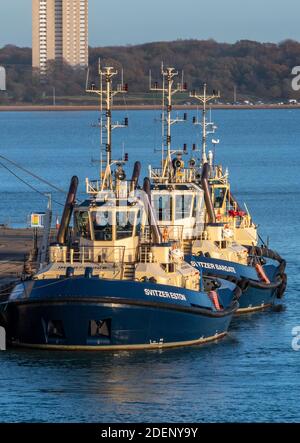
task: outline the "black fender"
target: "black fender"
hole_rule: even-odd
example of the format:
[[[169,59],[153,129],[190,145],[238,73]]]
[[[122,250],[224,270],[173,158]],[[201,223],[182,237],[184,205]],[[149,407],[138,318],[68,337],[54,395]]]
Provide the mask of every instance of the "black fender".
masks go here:
[[[242,295],[242,291],[243,292],[240,286],[238,285],[236,285],[236,288],[234,290],[234,300],[238,301]]]
[[[286,273],[283,273],[282,276],[282,280],[281,284],[278,288],[276,296],[278,299],[282,299],[284,295],[287,285],[287,277]]]
[[[282,283],[282,279],[281,276],[278,276],[277,280],[275,282],[267,283],[250,279],[248,280],[250,288],[251,287],[267,290],[274,289],[272,290],[279,288],[279,287]]]
[[[244,292],[248,289],[249,285],[249,279],[243,278],[240,281],[239,279],[238,285],[242,292]]]
[[[287,284],[287,276],[285,272],[286,266],[286,262],[277,252],[272,250],[265,246],[260,247],[258,246],[245,246],[251,254],[256,255],[259,257],[269,258],[278,262],[279,263],[278,268],[278,277],[276,282],[267,285],[262,282],[256,282],[252,281],[251,284],[253,287],[257,287],[262,289],[266,288],[267,289],[277,289],[277,298],[282,298],[284,294]]]

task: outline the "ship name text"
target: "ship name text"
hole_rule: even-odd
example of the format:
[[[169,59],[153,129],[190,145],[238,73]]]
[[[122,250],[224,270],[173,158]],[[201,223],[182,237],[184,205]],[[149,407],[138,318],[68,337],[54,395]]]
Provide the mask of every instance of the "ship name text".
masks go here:
[[[209,269],[220,271],[228,272],[237,274],[236,273],[235,267],[223,265],[212,263],[191,261],[191,265],[194,267]]]
[[[154,289],[150,289],[146,288],[144,290],[145,295],[150,296],[154,296],[158,297],[171,299],[178,300],[186,301],[186,299],[185,295],[179,293],[164,291]]]

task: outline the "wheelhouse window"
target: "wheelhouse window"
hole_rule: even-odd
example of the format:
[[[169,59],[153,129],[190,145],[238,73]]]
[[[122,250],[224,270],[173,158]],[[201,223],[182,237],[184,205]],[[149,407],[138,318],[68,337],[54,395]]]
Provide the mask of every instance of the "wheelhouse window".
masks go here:
[[[204,206],[204,198],[202,194],[195,194],[193,202],[192,215],[192,217],[196,217],[200,216],[203,212]]]
[[[224,204],[224,202],[226,195],[226,188],[215,188],[214,191],[214,207],[217,208],[222,208]]]
[[[175,200],[175,220],[181,220],[179,219],[189,218],[191,215],[192,206],[193,200],[193,196],[191,195],[184,194],[180,195],[176,195]]]
[[[136,211],[132,210],[127,211],[123,210],[121,210],[116,212],[116,239],[118,240],[131,237],[133,236],[135,221]]]
[[[92,213],[92,221],[94,232],[94,237],[96,241],[111,241],[113,238],[113,215],[112,211],[104,210],[99,210]]]
[[[160,221],[172,221],[172,217],[173,213],[172,208],[172,196],[168,195],[154,195],[153,198],[153,203],[155,210],[157,218]]]
[[[85,238],[90,239],[90,233],[89,216],[87,211],[79,211],[75,212],[75,224],[77,231],[81,237]]]
[[[140,209],[137,214],[136,223],[136,231],[135,235],[139,235],[141,231],[142,227],[142,213],[143,213]]]
[[[192,217],[196,218],[199,211],[199,195],[195,195],[195,197],[193,203],[192,213]]]

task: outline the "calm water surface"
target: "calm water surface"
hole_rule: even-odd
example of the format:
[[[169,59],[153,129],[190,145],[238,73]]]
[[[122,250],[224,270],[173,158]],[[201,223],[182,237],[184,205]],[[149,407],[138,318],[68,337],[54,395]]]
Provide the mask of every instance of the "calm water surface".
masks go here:
[[[289,285],[283,305],[277,310],[236,318],[226,339],[212,345],[174,350],[127,353],[68,353],[9,350],[0,354],[0,421],[31,421],[60,422],[89,421],[93,422],[116,421],[243,421],[300,421],[300,353],[292,350],[292,328],[300,324],[299,278],[300,258],[299,222],[300,218],[300,110],[251,111],[216,111],[213,116],[219,127],[218,136],[222,141],[216,151],[218,160],[229,167],[233,191],[241,202],[246,202],[265,239],[269,237],[272,248],[278,250],[288,261]],[[98,119],[95,112],[55,113],[26,113],[0,113],[0,154],[14,160],[60,187],[67,189],[71,175],[77,174],[81,181],[81,192],[84,192],[84,177],[96,178],[97,165],[91,165],[91,159],[98,156],[98,130],[89,126]],[[147,162],[155,158],[159,163],[159,153],[154,153],[154,148],[160,146],[160,129],[155,120],[160,114],[152,111],[138,112],[130,111],[129,116],[130,128],[114,132],[115,152],[121,157],[123,149],[129,154],[128,176],[136,159],[144,161],[144,176]],[[28,213],[45,209],[46,199],[25,187],[0,166],[0,223],[9,223],[15,226],[25,226]],[[188,113],[191,121],[174,129],[174,143],[179,147],[186,143],[190,146],[201,139],[191,123],[192,113]],[[50,191],[47,187],[13,168],[16,173],[44,192]],[[63,204],[65,196],[55,192],[52,197]],[[60,214],[61,206],[54,204],[54,212]],[[122,119],[124,113],[117,113],[116,118]]]

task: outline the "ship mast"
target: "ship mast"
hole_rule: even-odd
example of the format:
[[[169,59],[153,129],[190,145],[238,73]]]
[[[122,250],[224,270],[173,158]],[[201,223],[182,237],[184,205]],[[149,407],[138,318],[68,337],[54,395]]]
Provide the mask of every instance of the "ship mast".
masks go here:
[[[102,69],[99,61],[98,68],[98,73],[100,80],[99,89],[96,89],[95,83],[91,83],[91,87],[86,87],[86,92],[96,94],[100,97],[101,126],[101,140],[100,144],[103,145],[104,138],[103,133],[105,129],[106,137],[105,149],[106,153],[106,161],[102,162],[102,152],[100,152],[100,171],[101,191],[106,187],[112,187],[112,182],[111,165],[117,162],[112,160],[112,130],[128,126],[128,120],[126,117],[123,123],[116,122],[112,122],[112,111],[113,97],[120,93],[128,93],[128,85],[123,83],[123,74],[122,77],[122,83],[117,85],[115,91],[113,88],[113,79],[119,72],[112,67],[105,67]],[[102,123],[103,99],[105,103],[105,124]],[[103,172],[103,163],[105,163],[105,169]],[[88,85],[88,78],[87,83]]]
[[[176,87],[174,87],[174,78],[178,76],[178,72],[172,67],[167,67],[165,70],[162,63],[161,72],[163,79],[163,83],[160,89],[156,81],[152,87],[151,83],[151,75],[150,78],[150,91],[163,92],[163,107],[164,109],[165,103],[165,96],[166,98],[166,118],[163,110],[162,121],[162,126],[163,138],[165,135],[165,146],[163,143],[162,150],[162,168],[163,172],[161,176],[166,177],[167,172],[170,172],[172,169],[171,165],[172,161],[171,140],[171,128],[173,124],[187,120],[186,119],[186,113],[183,119],[178,118],[172,119],[172,101],[173,95],[179,92],[184,92],[188,89],[182,80],[181,83],[177,83]],[[166,159],[164,156],[165,147],[166,145]],[[166,124],[166,134],[165,131],[165,122]]]
[[[207,122],[206,118],[207,110],[207,104],[211,101],[220,98],[220,93],[213,91],[213,95],[207,95],[207,86],[205,83],[204,86],[203,95],[197,94],[195,90],[190,93],[190,97],[198,100],[202,103],[203,107],[202,114],[202,123],[199,123],[195,118],[193,121],[194,124],[201,124],[202,128],[202,157],[201,161],[203,166],[207,161],[207,155],[206,151],[207,141],[207,134],[215,132],[207,131],[207,127],[212,125],[212,122]]]

